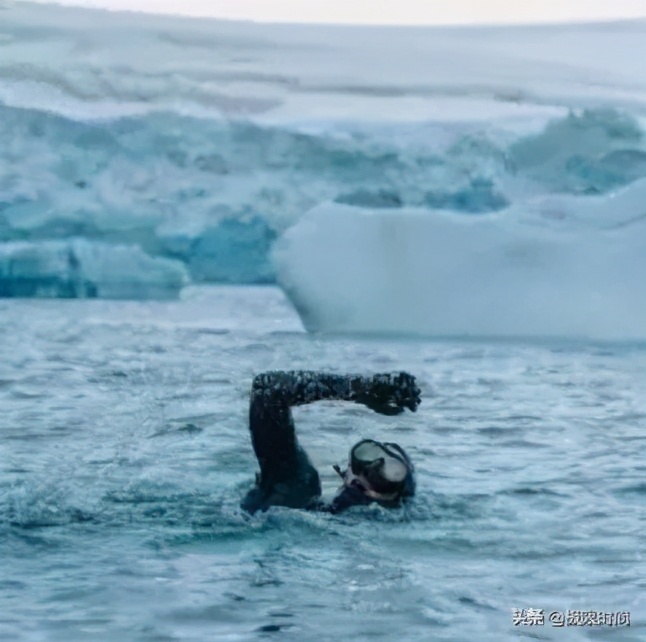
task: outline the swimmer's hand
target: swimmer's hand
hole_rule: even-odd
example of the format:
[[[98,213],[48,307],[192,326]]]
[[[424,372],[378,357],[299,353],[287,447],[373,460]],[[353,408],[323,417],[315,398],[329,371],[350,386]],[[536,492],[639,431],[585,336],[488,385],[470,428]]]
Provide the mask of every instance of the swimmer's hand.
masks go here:
[[[390,416],[400,414],[406,408],[414,412],[420,403],[420,390],[416,383],[415,377],[405,372],[400,373],[378,374],[365,380],[363,388],[357,395],[355,401],[364,405],[378,413]]]

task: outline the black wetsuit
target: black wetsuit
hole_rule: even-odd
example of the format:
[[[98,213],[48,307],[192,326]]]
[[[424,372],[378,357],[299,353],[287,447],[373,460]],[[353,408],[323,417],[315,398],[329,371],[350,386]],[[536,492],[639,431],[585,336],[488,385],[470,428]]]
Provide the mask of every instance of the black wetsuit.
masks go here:
[[[250,405],[250,428],[253,447],[260,466],[255,486],[243,500],[242,507],[252,513],[275,505],[337,512],[353,505],[373,502],[358,488],[349,485],[328,505],[320,501],[321,487],[318,473],[304,450],[298,443],[291,411],[291,407],[323,400],[343,400],[361,403],[382,414],[392,415],[400,413],[406,407],[414,411],[419,403],[419,391],[412,376],[406,373],[382,374],[369,377],[354,375],[344,376],[307,371],[275,372],[259,374],[253,380]]]

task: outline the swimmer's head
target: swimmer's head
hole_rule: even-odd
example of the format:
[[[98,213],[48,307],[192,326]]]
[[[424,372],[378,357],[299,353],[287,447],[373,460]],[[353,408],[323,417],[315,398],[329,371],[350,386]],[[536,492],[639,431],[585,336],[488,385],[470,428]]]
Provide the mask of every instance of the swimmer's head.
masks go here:
[[[339,511],[354,505],[376,502],[387,507],[397,506],[402,499],[414,495],[415,489],[414,470],[411,460],[399,445],[392,443],[382,443],[372,440],[362,440],[352,447],[347,468],[343,470],[337,466],[333,467],[343,480],[343,484],[333,502],[333,508]]]

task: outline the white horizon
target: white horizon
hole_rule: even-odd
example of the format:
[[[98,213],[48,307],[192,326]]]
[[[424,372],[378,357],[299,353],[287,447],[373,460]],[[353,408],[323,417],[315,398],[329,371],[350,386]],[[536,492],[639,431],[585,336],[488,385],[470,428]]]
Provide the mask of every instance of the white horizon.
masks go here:
[[[278,23],[421,26],[426,25],[458,25],[562,23],[646,18],[646,0],[552,0],[516,2],[509,0],[455,0],[450,5],[431,0],[328,0],[322,4],[301,0],[191,0],[187,2],[179,0],[31,0],[37,3],[155,14]]]

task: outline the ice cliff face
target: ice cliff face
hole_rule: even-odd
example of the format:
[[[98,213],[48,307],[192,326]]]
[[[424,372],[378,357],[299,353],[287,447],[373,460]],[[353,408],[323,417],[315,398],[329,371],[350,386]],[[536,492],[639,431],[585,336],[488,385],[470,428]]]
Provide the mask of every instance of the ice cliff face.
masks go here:
[[[314,328],[327,329],[327,311],[315,316],[318,267],[326,262],[309,239],[301,251],[293,246],[303,233],[288,231],[274,264],[272,250],[285,231],[315,224],[321,239],[350,233],[365,243],[357,223],[364,220],[366,232],[380,215],[389,229],[419,225],[421,239],[442,219],[442,234],[491,225],[507,240],[519,223],[557,233],[555,220],[595,221],[596,230],[609,226],[619,206],[621,221],[642,216],[634,188],[646,175],[646,77],[634,54],[646,39],[646,23],[510,29],[379,29],[274,26],[164,18],[15,4],[3,10],[0,30],[0,262],[3,296],[170,296],[186,282],[272,283],[278,275]],[[431,278],[442,279],[442,266],[433,262]],[[383,264],[396,268],[394,257],[382,256]],[[561,226],[557,234],[574,234],[573,228]],[[107,275],[118,273],[119,289]],[[363,289],[379,288],[366,281]]]
[[[636,120],[614,111],[584,111],[553,120],[541,131],[511,139],[474,127],[451,132],[432,124],[359,131],[307,133],[249,123],[195,119],[168,113],[122,118],[105,122],[79,122],[45,112],[0,106],[0,135],[5,144],[0,160],[0,241],[30,241],[35,250],[39,242],[80,238],[109,245],[134,245],[150,256],[181,260],[194,282],[271,283],[275,275],[268,255],[275,239],[307,210],[321,202],[334,201],[360,207],[395,210],[404,207],[454,211],[455,215],[475,215],[502,210],[539,194],[564,193],[582,196],[608,193],[646,175],[646,147]]]

